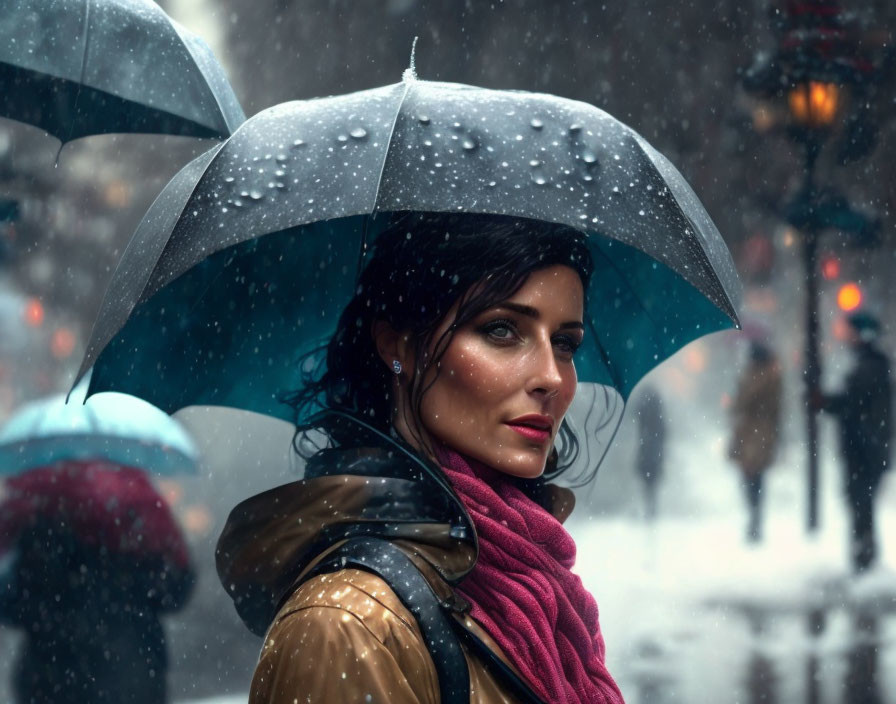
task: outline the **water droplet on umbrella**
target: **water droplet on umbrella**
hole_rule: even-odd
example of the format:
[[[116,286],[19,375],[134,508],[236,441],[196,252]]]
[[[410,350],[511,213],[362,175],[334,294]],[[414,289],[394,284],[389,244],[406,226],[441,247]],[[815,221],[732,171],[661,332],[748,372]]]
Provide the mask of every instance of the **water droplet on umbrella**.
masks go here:
[[[496,182],[494,181],[490,181],[488,184],[489,187],[494,187],[496,186]]]
[[[580,220],[587,220],[588,218],[587,214],[581,214],[578,216]]]
[[[367,136],[367,132],[364,128],[360,127],[355,127],[350,132],[350,136],[355,139],[362,139]]]
[[[293,147],[300,147],[304,145],[305,145],[305,141],[301,139],[295,139],[293,143]]]
[[[593,178],[594,177],[589,174],[585,174],[583,177],[583,180],[587,182],[590,182],[594,180]]]
[[[288,160],[288,156],[285,154],[281,153],[276,156],[276,161],[282,163],[286,162]]]
[[[259,200],[263,198],[263,193],[258,190],[254,190],[250,191],[249,196],[252,200]]]
[[[575,124],[570,125],[569,130],[570,133],[574,133],[579,131],[582,129],[582,125],[577,123],[573,123]]]
[[[462,146],[466,151],[474,150],[477,145],[472,139],[468,138],[462,142]]]
[[[279,169],[274,172],[274,176],[281,177],[285,176],[286,172],[282,169]]]
[[[595,153],[591,150],[587,150],[582,153],[582,158],[585,163],[590,164],[596,163],[597,157]]]
[[[544,185],[547,183],[547,179],[543,175],[539,174],[533,174],[532,179],[535,184],[540,185]]]
[[[345,134],[341,134],[337,136],[337,141],[342,142],[347,142],[349,137]]]
[[[529,165],[532,167],[536,167],[540,165],[541,165],[541,161],[536,159],[532,159],[531,161],[530,159]]]
[[[418,120],[421,124],[425,125],[429,125],[431,121],[429,117],[425,115],[418,115]]]
[[[539,130],[542,129],[544,125],[543,121],[537,118],[533,118],[530,123],[533,129]]]
[[[231,183],[235,180],[233,176],[228,176],[226,177],[225,177],[224,181],[228,183]]]
[[[645,215],[645,211],[642,209],[643,210],[639,210],[639,216],[643,216]]]
[[[244,190],[240,192],[240,196],[244,198],[248,197],[249,196],[249,192],[245,190]]]

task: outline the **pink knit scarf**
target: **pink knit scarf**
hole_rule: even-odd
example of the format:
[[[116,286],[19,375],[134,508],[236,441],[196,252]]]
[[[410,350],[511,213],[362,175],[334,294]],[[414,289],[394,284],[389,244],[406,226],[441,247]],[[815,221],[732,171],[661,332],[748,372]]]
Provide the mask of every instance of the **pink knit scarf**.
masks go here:
[[[597,603],[571,569],[575,561],[576,548],[573,539],[554,516],[522,493],[506,475],[450,451],[441,452],[444,470],[473,519],[479,539],[479,560],[457,590],[473,604],[471,616],[488,632],[531,686],[545,701],[554,704],[624,704],[622,695],[604,664],[604,642],[600,632]]]

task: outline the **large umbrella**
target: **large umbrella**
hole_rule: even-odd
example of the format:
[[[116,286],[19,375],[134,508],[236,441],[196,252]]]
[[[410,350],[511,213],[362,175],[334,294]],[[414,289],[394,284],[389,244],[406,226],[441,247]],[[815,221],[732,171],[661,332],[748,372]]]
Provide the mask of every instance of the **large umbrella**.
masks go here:
[[[564,224],[586,231],[598,269],[588,293],[587,338],[577,357],[579,380],[614,386],[624,397],[648,370],[696,337],[736,324],[738,281],[727,247],[696,196],[673,166],[634,131],[592,105],[547,95],[421,81],[408,74],[401,83],[349,95],[277,105],[248,120],[229,140],[192,161],[167,185],[140,224],[109,286],[80,371],[95,367],[89,391],[122,390],[145,398],[168,412],[193,404],[236,406],[288,419],[292,410],[278,402],[282,393],[301,386],[301,360],[332,333],[340,312],[352,294],[364,250],[393,211],[460,212],[503,215]]]
[[[196,471],[198,454],[194,443],[178,422],[143,400],[119,392],[95,395],[86,401],[65,402],[65,395],[60,395],[29,403],[10,418],[0,430],[0,476],[17,474],[30,469],[65,462],[99,460],[119,465],[133,467],[163,475],[191,473]]]
[[[41,127],[64,142],[88,135],[121,132],[146,132],[215,138],[226,138],[246,119],[221,66],[205,43],[172,20],[152,0],[2,0],[0,11],[0,115]]]

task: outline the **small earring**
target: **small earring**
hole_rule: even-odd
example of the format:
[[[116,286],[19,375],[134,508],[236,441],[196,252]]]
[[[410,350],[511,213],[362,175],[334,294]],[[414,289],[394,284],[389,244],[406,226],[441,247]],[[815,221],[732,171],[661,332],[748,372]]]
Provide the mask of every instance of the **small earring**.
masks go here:
[[[392,370],[396,375],[400,375],[402,371],[402,366],[400,361],[396,359],[392,361]]]

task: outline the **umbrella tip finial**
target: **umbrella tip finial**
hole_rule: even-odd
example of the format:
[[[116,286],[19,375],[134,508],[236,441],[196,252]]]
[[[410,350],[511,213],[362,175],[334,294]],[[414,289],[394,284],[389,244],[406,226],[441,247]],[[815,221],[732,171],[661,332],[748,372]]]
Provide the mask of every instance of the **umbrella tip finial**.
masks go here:
[[[415,55],[417,43],[419,37],[415,36],[412,43],[409,66],[403,73],[402,78],[404,82],[411,82],[417,80],[415,60]]]

